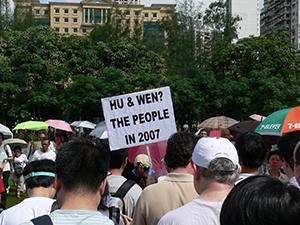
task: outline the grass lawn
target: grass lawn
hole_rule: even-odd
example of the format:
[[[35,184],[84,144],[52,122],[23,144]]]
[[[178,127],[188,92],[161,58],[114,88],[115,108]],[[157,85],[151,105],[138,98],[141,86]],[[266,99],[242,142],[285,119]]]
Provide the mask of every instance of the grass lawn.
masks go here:
[[[12,207],[13,206],[21,202],[22,201],[24,200],[22,199],[28,198],[28,194],[26,193],[23,194],[21,191],[21,198],[16,198],[16,189],[11,178],[13,176],[11,175],[10,174],[9,180],[8,182],[10,187],[10,191],[7,195],[7,201],[6,208]]]

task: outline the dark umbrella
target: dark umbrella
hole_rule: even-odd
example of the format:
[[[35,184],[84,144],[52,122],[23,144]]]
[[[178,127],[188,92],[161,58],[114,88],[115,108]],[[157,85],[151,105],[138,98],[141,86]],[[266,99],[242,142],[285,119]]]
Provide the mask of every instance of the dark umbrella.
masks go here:
[[[231,126],[227,129],[231,132],[232,135],[236,135],[240,133],[244,133],[250,131],[254,131],[259,124],[261,123],[260,121],[250,120],[245,120],[247,121],[242,121]]]

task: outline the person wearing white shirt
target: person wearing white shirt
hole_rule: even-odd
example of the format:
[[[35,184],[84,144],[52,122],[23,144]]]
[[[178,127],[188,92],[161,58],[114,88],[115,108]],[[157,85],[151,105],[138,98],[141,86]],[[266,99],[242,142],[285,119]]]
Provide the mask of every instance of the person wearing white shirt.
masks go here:
[[[56,157],[56,154],[52,151],[49,148],[50,142],[48,138],[43,138],[42,143],[42,148],[35,151],[33,155],[31,156],[30,161],[31,162],[36,160],[47,159],[54,161],[55,161]]]
[[[3,143],[4,137],[3,133],[0,132],[0,151],[3,157],[2,156],[3,162],[3,170],[2,179],[4,186],[5,189],[9,188],[8,187],[8,181],[10,174],[11,169],[10,162],[11,160],[12,162],[13,158],[10,146],[6,144]],[[5,209],[6,205],[6,201],[7,195],[6,191],[2,193],[1,194],[1,203],[0,208]]]
[[[42,160],[29,163],[24,169],[24,173],[25,181],[29,198],[24,199],[22,202],[8,209],[3,211],[0,215],[0,224],[7,225],[15,225],[31,220],[31,219],[45,214],[49,214],[53,209],[54,204],[55,200],[53,198],[56,192],[54,187],[55,175],[55,163],[50,160]]]

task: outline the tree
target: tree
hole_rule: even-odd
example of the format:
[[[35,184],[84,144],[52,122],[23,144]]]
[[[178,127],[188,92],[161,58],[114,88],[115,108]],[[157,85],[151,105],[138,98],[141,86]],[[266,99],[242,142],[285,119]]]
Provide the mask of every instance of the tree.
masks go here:
[[[198,66],[202,64],[202,62],[198,60],[198,56],[203,54],[202,39],[202,35],[201,31],[202,27],[202,15],[198,12],[200,12],[201,5],[197,5],[193,0],[184,0],[183,2],[178,4],[178,8],[175,12],[175,9],[169,10],[168,16],[161,21],[161,25],[164,29],[166,33],[166,47],[163,55],[166,60],[166,65],[168,69],[168,75],[170,76],[179,75],[191,78],[195,76]]]
[[[222,71],[218,71],[218,67],[217,66],[219,58],[219,54],[222,49],[227,47],[231,44],[233,40],[238,38],[238,22],[242,19],[238,16],[235,16],[228,12],[228,4],[223,0],[219,0],[210,4],[208,9],[205,10],[204,24],[212,28],[211,37],[210,41],[207,43],[210,48],[210,56],[209,54],[210,61],[208,65],[208,69],[218,73],[221,76],[219,77],[221,80],[224,74],[221,74]]]
[[[220,51],[220,57],[218,62],[218,66],[225,76],[224,81],[228,87],[224,94],[228,96],[227,112],[230,111],[237,118],[243,119],[252,113],[257,113],[267,115],[277,110],[297,105],[300,95],[299,82],[300,58],[299,54],[287,38],[287,32],[282,29],[272,30],[270,34],[264,37],[255,37],[245,38],[225,48]]]
[[[45,117],[49,117],[49,113],[54,106],[58,104],[56,97],[53,93],[54,93],[56,85],[65,79],[64,66],[64,54],[60,51],[62,42],[59,34],[50,28],[41,26],[39,27],[30,28],[23,32],[17,31],[6,32],[3,39],[5,46],[4,56],[9,58],[8,67],[6,70],[6,79],[17,87],[11,95],[14,99],[8,102],[7,108],[12,113],[8,113],[9,116],[13,116],[14,118],[31,117],[40,120],[42,116]]]

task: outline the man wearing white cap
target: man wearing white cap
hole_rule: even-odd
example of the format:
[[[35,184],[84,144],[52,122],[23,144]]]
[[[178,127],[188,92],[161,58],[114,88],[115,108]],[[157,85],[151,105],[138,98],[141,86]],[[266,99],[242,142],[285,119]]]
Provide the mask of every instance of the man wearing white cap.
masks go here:
[[[233,187],[235,182],[238,177],[238,157],[237,152],[233,144],[228,139],[217,137],[207,137],[199,140],[195,148],[192,156],[194,173],[194,185],[199,197],[179,208],[169,212],[159,220],[158,225],[197,224],[207,224],[211,225],[216,224],[220,224],[219,219],[220,212],[223,202]]]

